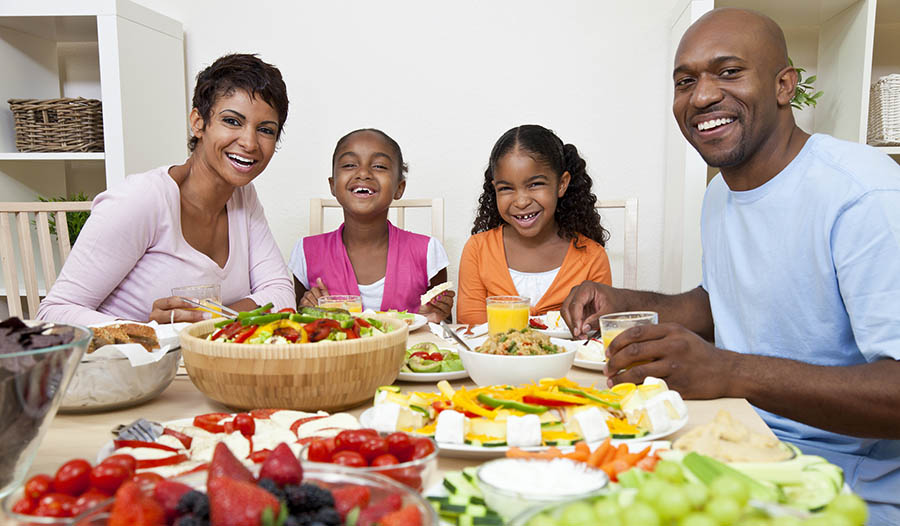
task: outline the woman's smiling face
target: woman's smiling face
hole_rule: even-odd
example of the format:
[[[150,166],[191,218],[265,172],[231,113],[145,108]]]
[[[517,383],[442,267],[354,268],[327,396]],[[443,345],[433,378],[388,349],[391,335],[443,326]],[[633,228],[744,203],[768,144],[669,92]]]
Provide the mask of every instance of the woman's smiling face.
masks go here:
[[[564,195],[570,179],[569,173],[557,174],[553,172],[549,165],[536,159],[528,152],[517,148],[499,158],[493,170],[493,181],[498,211],[503,220],[510,225],[523,237],[533,237],[547,233],[548,229],[556,230],[555,212],[558,199]]]

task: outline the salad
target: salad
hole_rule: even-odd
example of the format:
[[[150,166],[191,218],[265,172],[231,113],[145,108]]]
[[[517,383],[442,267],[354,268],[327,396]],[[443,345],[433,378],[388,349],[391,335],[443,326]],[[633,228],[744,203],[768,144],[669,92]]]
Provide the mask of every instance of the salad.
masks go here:
[[[230,343],[263,344],[309,343],[324,341],[338,341],[370,337],[390,331],[391,327],[373,318],[354,317],[348,310],[334,308],[304,307],[298,312],[291,308],[286,308],[274,313],[270,312],[274,305],[270,303],[252,311],[240,312],[236,318],[226,319],[215,324],[217,330],[208,336],[206,340]]]
[[[459,371],[463,370],[463,364],[457,353],[445,349],[441,349],[435,344],[431,342],[421,342],[406,350],[406,356],[400,372],[415,373],[434,373]]]

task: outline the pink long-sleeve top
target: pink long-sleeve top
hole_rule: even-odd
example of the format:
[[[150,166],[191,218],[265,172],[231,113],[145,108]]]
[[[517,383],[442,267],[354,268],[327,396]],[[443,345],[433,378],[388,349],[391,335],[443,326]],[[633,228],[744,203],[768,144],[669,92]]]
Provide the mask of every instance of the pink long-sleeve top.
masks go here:
[[[236,189],[227,203],[229,255],[224,268],[188,244],[182,235],[179,186],[168,174],[168,167],[161,167],[144,173],[131,175],[123,182],[97,196],[92,206],[90,218],[84,226],[57,280],[39,307],[38,319],[86,325],[121,319],[147,321],[155,299],[171,296],[172,287],[220,283],[223,303],[229,304],[248,297],[260,305],[271,301],[277,309],[295,306],[295,297],[290,273],[274,240],[252,183]]]

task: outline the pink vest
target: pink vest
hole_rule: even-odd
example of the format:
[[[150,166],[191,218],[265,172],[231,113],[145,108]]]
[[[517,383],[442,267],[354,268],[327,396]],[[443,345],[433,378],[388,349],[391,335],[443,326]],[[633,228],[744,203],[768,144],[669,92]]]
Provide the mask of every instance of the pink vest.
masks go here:
[[[384,290],[381,310],[397,309],[417,313],[420,307],[420,296],[426,292],[429,287],[429,279],[427,269],[427,251],[430,237],[399,229],[388,221],[389,240]],[[355,273],[342,241],[343,224],[337,230],[330,232],[304,238],[303,244],[307,267],[307,277],[310,284],[315,283],[317,278],[321,278],[331,294],[343,294],[356,295],[360,294]]]

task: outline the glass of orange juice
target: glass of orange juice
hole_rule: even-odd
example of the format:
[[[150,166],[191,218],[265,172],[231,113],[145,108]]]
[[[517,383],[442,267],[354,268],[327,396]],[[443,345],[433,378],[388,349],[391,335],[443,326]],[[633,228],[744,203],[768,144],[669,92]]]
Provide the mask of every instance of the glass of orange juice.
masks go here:
[[[191,299],[204,305],[206,310],[211,311],[221,312],[221,309],[208,303],[209,300],[221,304],[221,289],[220,284],[207,284],[203,285],[197,285],[177,287],[171,289],[172,295]],[[205,310],[198,307],[194,307],[186,310]]]
[[[530,306],[530,298],[519,296],[492,296],[487,298],[486,305],[489,334],[504,333],[511,329],[521,330],[528,326]]]
[[[324,308],[341,308],[353,313],[358,313],[362,312],[362,304],[361,297],[357,295],[328,295],[322,296],[318,299],[318,306]]]
[[[600,317],[599,321],[604,350],[608,349],[612,341],[621,333],[631,327],[658,323],[658,313],[650,311],[636,311],[634,312],[623,312],[607,314]]]

